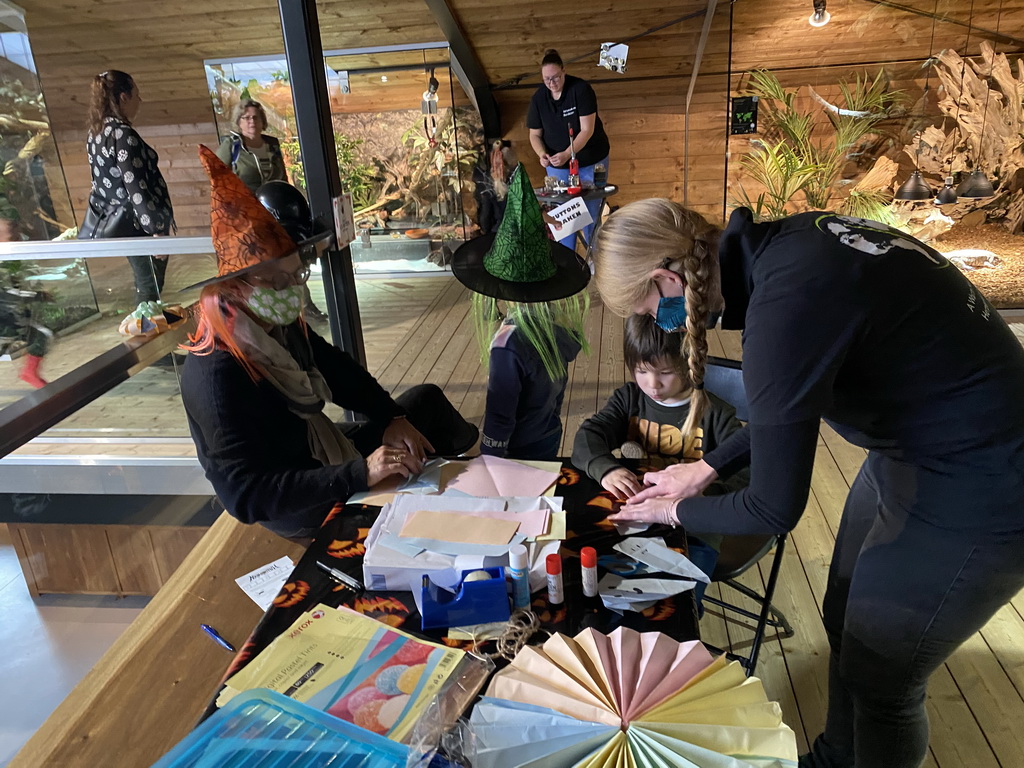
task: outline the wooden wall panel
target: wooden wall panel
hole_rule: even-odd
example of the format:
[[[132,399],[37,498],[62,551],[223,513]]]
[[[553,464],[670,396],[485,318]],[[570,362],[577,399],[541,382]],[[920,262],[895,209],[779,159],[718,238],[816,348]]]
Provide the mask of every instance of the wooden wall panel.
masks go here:
[[[699,78],[692,101],[689,163],[683,158],[685,97],[690,78],[674,78],[642,82],[600,79],[593,81],[601,116],[611,145],[609,179],[620,186],[620,192],[607,200],[612,207],[648,197],[667,197],[683,202],[684,182],[688,179],[687,197],[690,205],[713,220],[721,218],[722,187],[725,179],[725,78],[719,74]],[[537,186],[542,183],[543,171],[529,144],[525,122],[528,105],[534,88],[498,91],[506,133]]]
[[[161,583],[168,581],[177,569],[196,546],[209,529],[201,527],[146,526],[152,542],[156,566],[160,575]]]
[[[147,526],[131,525],[111,525],[105,527],[112,554],[121,592],[126,595],[154,596],[164,582],[156,563],[154,548]]]
[[[109,544],[104,526],[73,525],[13,524],[8,525],[12,538],[20,538],[19,555],[25,553],[21,563],[31,595],[55,592],[85,594],[118,594],[120,587]]]

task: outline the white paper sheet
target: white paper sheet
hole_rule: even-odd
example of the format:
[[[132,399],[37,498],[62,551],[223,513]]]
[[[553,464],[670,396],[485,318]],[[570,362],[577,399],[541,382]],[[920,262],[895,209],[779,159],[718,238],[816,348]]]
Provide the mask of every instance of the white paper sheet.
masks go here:
[[[599,593],[605,606],[612,610],[620,611],[627,610],[640,612],[660,600],[693,589],[695,585],[694,581],[682,581],[652,578],[626,579],[614,574],[606,574],[598,584]]]
[[[294,565],[289,557],[284,556],[275,561],[252,571],[236,579],[238,586],[264,611],[268,610],[293,569]]]
[[[663,573],[703,582],[710,583],[710,578],[698,568],[685,556],[652,539],[634,537],[630,537],[616,544],[613,548],[654,569]]]
[[[555,239],[562,239],[580,230],[593,223],[593,219],[582,198],[577,197],[549,211],[549,215],[560,223],[562,227],[558,228],[549,223],[548,227]]]

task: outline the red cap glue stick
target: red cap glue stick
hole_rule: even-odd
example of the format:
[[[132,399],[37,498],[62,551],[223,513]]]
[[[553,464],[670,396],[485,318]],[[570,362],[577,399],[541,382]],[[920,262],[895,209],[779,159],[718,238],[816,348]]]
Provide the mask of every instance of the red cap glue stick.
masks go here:
[[[554,605],[558,605],[562,604],[564,600],[562,576],[562,564],[560,554],[551,554],[546,557],[547,591],[548,602]]]
[[[597,564],[597,555],[596,550],[592,547],[583,547],[580,552],[581,565],[582,569],[582,584],[583,594],[587,597],[596,597],[598,593]]]

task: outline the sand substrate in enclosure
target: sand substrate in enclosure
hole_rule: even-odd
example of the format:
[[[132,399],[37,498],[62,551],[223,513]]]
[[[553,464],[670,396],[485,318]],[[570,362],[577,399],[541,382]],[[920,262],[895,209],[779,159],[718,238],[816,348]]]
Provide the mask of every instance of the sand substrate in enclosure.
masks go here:
[[[965,275],[980,289],[996,308],[1024,308],[1024,235],[1010,235],[1002,225],[988,224],[977,227],[965,228],[958,224],[932,242],[933,247],[944,253],[961,249],[984,249],[995,253],[1002,261],[1001,266],[994,268],[982,268],[965,271]]]

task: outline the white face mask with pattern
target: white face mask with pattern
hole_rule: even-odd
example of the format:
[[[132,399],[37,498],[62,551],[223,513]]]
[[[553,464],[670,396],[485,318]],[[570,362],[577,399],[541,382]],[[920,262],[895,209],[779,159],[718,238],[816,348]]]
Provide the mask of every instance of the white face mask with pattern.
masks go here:
[[[296,321],[301,313],[303,294],[303,285],[294,285],[281,289],[277,289],[262,287],[252,287],[252,291],[246,302],[247,308],[259,319],[269,324],[282,326],[288,325]]]

